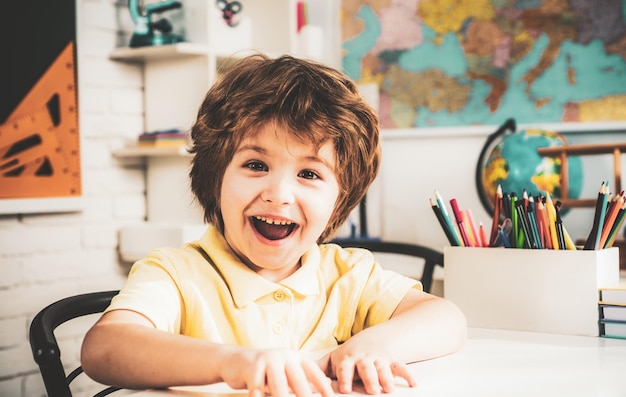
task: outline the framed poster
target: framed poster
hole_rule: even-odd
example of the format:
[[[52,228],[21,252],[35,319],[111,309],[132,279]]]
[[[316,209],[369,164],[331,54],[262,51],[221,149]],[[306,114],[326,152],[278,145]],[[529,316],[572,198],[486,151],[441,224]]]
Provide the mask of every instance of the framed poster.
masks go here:
[[[0,53],[2,57],[0,79],[0,205],[7,199],[41,199],[76,198],[81,196],[81,174],[78,114],[76,44],[76,0],[29,0],[9,2],[3,6],[4,21],[0,26]]]
[[[360,84],[377,87],[380,119],[383,128],[407,128],[497,125],[512,117],[520,124],[545,123],[555,124],[590,123],[590,131],[599,123],[614,123],[626,128],[626,0],[500,2],[489,0],[410,0],[388,1],[342,0],[342,65],[345,73]]]

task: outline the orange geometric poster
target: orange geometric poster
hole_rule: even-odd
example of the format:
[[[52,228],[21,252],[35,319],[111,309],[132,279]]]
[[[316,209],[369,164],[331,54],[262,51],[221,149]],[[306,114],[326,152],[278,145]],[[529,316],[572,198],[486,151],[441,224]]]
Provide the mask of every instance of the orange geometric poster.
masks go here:
[[[3,53],[14,51],[14,56],[8,58],[12,64],[8,74],[2,73],[7,103],[3,99],[0,122],[0,198],[41,198],[81,196],[80,143],[78,120],[76,73],[74,28],[69,34],[67,29],[59,39],[47,38],[51,31],[42,29],[40,39],[49,43],[47,58],[28,53],[29,33],[12,35],[18,43],[11,46],[3,45]],[[65,1],[65,8],[55,0],[56,12],[72,21],[66,21],[74,25],[75,3]],[[60,22],[49,15],[41,15],[41,20],[50,19],[58,26]],[[26,11],[30,17],[38,11],[31,4]],[[29,67],[28,63],[40,63],[38,68]],[[57,54],[51,53],[51,47],[56,50]],[[24,40],[23,46],[19,45],[19,40]],[[42,1],[34,1],[44,7]],[[21,10],[17,8],[15,12],[19,14]],[[19,65],[23,61],[23,70]],[[10,71],[16,72],[11,76]]]

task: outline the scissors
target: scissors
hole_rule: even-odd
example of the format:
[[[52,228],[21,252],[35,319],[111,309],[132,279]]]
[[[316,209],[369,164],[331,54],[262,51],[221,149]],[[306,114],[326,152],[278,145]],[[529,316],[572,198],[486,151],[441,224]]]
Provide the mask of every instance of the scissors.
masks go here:
[[[238,21],[234,16],[242,10],[242,5],[239,1],[217,0],[216,3],[217,7],[222,11],[222,17],[227,24],[229,26],[233,27],[237,25]]]
[[[495,241],[493,246],[497,247],[502,245],[506,248],[511,248],[511,244],[508,237],[510,232],[512,228],[512,223],[509,218],[505,218],[502,224],[498,228],[498,235]]]

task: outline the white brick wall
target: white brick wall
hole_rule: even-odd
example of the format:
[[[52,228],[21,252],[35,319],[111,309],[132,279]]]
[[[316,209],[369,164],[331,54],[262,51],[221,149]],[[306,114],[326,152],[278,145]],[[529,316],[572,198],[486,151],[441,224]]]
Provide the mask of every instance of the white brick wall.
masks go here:
[[[82,165],[83,169],[83,212],[62,214],[0,215],[0,397],[20,397],[43,396],[45,392],[38,369],[32,357],[28,340],[28,328],[35,313],[52,301],[78,293],[120,288],[128,270],[128,264],[119,263],[117,251],[119,229],[122,225],[142,221],[145,217],[145,191],[143,162],[135,160],[118,160],[110,154],[129,140],[134,140],[143,128],[143,86],[141,66],[111,61],[107,58],[119,40],[119,22],[127,30],[133,27],[125,3],[114,0],[77,0],[77,37],[79,80],[79,99]],[[62,327],[57,334],[64,352],[63,358],[78,364],[82,335],[95,318],[89,318],[75,325]],[[78,381],[78,389],[84,388],[86,382]],[[77,390],[77,395],[87,394]]]

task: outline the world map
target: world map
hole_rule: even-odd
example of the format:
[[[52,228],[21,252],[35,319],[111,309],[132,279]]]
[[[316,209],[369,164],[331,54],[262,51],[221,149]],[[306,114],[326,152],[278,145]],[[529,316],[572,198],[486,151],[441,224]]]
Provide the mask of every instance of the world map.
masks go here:
[[[379,114],[382,128],[436,127],[440,126],[495,125],[512,116],[519,123],[604,122],[626,121],[626,0],[342,0],[342,67],[345,73],[361,85],[377,86]]]

